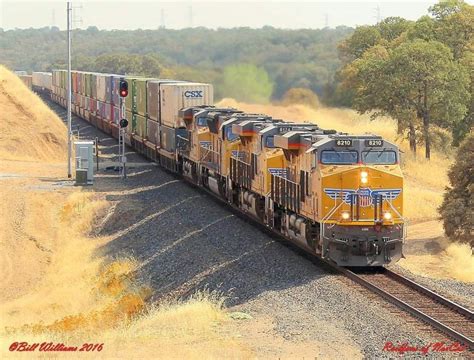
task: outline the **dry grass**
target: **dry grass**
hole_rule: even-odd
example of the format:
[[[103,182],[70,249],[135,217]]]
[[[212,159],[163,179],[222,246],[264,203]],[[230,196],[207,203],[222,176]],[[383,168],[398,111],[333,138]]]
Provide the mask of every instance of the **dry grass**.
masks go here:
[[[12,73],[0,66],[0,110],[2,114],[0,127],[0,174],[14,174],[1,180],[0,195],[2,199],[0,218],[0,260],[2,271],[0,282],[0,358],[20,357],[31,358],[31,354],[8,353],[8,348],[12,341],[41,342],[45,341],[62,342],[71,345],[80,345],[85,342],[105,342],[101,356],[117,358],[158,358],[155,350],[159,349],[162,357],[224,357],[245,357],[246,352],[231,336],[224,337],[220,332],[227,319],[219,300],[208,294],[202,294],[186,302],[150,307],[146,304],[152,290],[136,279],[137,261],[131,258],[120,258],[107,262],[95,255],[96,248],[109,240],[91,236],[90,232],[97,226],[96,220],[111,206],[103,197],[92,192],[81,192],[80,188],[51,188],[51,181],[59,181],[65,174],[65,127],[53,112]],[[53,354],[55,356],[71,358],[71,354]]]
[[[468,244],[450,243],[440,240],[441,246],[447,246],[440,253],[432,254],[428,252],[409,255],[406,259],[401,260],[398,264],[416,274],[433,278],[446,279],[452,279],[468,283],[474,283],[474,258],[472,250]]]
[[[251,104],[239,103],[232,99],[224,99],[217,105],[222,106],[231,106],[248,112],[263,113],[286,120],[317,123],[321,127],[327,129],[333,129],[354,134],[374,133],[397,143],[403,152],[402,159],[402,167],[405,177],[404,213],[411,220],[419,221],[438,218],[437,208],[441,204],[444,188],[448,183],[447,172],[452,160],[448,155],[433,152],[431,161],[424,160],[422,153],[416,159],[409,153],[409,144],[396,133],[396,124],[393,119],[386,117],[372,121],[369,115],[360,115],[350,109],[328,108],[313,109],[303,105],[296,105],[284,106]]]
[[[199,358],[204,354],[209,358],[247,358],[249,353],[232,335],[222,336],[222,329],[229,320],[222,308],[222,299],[213,294],[200,293],[183,303],[169,303],[150,307],[146,302],[152,291],[135,278],[138,262],[131,258],[121,258],[106,264],[102,259],[94,258],[94,251],[99,243],[107,240],[87,237],[87,232],[93,228],[95,219],[109,206],[106,201],[97,198],[93,193],[74,192],[68,195],[61,207],[58,197],[54,198],[56,216],[50,214],[42,220],[54,223],[59,236],[48,269],[38,285],[22,296],[3,302],[1,308],[1,347],[3,352],[11,342],[20,338],[30,342],[47,340],[78,345],[95,338],[106,344],[102,355],[116,357],[133,356],[143,358],[156,358],[155,349],[160,349],[160,357]],[[51,193],[42,193],[43,199],[51,208],[50,197]]]
[[[41,99],[29,90],[22,80],[4,67],[0,65],[0,112],[2,116],[0,123],[0,159],[31,161],[46,160],[50,162],[65,161],[66,134],[66,127],[56,115],[43,103]]]
[[[467,282],[474,283],[474,259],[471,247],[467,244],[462,244],[454,243],[449,245],[445,252],[445,261],[441,260],[442,263],[446,263],[446,266],[453,278],[463,281]]]

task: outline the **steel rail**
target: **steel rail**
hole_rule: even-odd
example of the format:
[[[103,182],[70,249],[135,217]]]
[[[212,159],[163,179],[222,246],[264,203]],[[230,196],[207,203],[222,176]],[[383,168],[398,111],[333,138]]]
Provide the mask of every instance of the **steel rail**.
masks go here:
[[[474,350],[474,340],[455,330],[418,309],[393,295],[348,269],[335,266],[336,269],[355,282],[361,285],[414,316],[422,320],[438,330],[439,330],[458,342],[467,346],[470,350]],[[387,269],[387,275],[399,282],[405,284],[417,291],[444,305],[466,317],[471,321],[473,320],[473,312],[410,280]]]
[[[319,266],[325,265],[334,270],[344,275],[356,283],[379,295],[379,296],[411,314],[413,316],[422,320],[462,344],[467,345],[470,350],[474,350],[474,343],[473,339],[469,338],[421,311],[401,300],[395,296],[364,279],[347,268],[341,267],[332,262],[322,258],[322,257],[313,253],[310,248],[303,245],[295,241],[289,240],[275,230],[265,225],[246,212],[234,205],[229,203],[224,199],[217,196],[209,190],[197,185],[189,179],[173,172],[172,174],[191,185],[198,190],[212,195],[211,198],[222,204],[226,204],[236,215],[258,227],[264,232],[273,235],[280,240],[284,240],[283,244],[288,245],[292,245],[299,249],[304,251],[303,256],[310,260],[318,262]],[[473,312],[418,284],[400,275],[384,268],[385,272],[394,279],[404,284],[461,314],[467,317],[471,322],[473,319]],[[53,102],[55,105],[62,106]]]

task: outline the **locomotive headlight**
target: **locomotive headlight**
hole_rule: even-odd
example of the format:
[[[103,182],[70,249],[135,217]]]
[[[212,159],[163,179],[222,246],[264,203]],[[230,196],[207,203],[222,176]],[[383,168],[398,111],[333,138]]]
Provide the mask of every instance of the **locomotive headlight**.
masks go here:
[[[361,183],[366,184],[368,181],[368,173],[367,171],[363,171],[360,173],[361,177]]]
[[[348,220],[350,217],[350,213],[347,211],[342,211],[341,214],[342,219],[344,220]]]
[[[384,220],[391,220],[392,218],[392,214],[389,212],[384,212],[383,216]]]

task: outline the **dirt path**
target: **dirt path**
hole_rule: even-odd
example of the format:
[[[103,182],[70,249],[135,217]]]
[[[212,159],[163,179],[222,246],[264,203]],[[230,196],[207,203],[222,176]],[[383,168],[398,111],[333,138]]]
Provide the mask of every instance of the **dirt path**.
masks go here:
[[[468,245],[454,243],[445,237],[443,227],[441,221],[434,220],[411,225],[408,229],[408,238],[404,247],[404,253],[406,258],[401,260],[398,265],[418,275],[439,279],[451,279],[466,282],[474,282],[474,258],[471,250]]]

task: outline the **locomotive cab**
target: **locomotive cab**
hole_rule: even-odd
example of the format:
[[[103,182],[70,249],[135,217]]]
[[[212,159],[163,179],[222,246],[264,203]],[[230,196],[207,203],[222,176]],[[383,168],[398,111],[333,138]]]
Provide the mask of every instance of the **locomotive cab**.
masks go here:
[[[317,219],[320,224],[320,238],[323,256],[345,266],[380,266],[400,259],[402,246],[405,236],[405,221],[403,217],[403,178],[399,164],[399,152],[396,145],[374,135],[360,136],[352,136],[336,134],[320,140],[314,144],[309,151],[312,155],[314,171],[316,175],[313,187],[320,196],[317,205]]]

